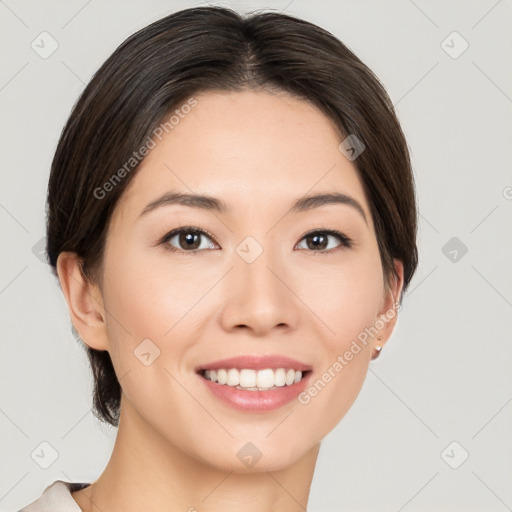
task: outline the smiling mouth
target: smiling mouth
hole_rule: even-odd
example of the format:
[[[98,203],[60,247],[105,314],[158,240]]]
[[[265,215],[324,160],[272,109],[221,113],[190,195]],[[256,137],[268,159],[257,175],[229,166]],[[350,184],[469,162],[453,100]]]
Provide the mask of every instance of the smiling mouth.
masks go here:
[[[205,379],[219,385],[245,391],[268,391],[291,386],[302,381],[312,371],[302,371],[291,368],[267,368],[259,370],[246,368],[219,368],[214,370],[199,370],[199,375]]]

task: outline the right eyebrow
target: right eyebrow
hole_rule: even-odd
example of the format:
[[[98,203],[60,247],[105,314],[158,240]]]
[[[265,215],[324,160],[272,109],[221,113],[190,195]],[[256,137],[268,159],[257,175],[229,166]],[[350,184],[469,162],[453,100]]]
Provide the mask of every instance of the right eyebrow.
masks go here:
[[[228,210],[227,205],[220,199],[205,195],[199,195],[186,193],[172,192],[168,192],[148,204],[141,213],[142,216],[154,210],[159,207],[166,205],[182,205],[190,207],[216,211],[220,213]]]

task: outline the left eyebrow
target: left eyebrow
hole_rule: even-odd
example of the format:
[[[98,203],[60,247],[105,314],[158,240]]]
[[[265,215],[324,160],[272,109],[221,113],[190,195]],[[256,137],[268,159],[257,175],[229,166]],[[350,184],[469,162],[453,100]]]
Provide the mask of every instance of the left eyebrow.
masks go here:
[[[147,205],[142,212],[140,216],[146,215],[147,213],[165,205],[181,205],[213,211],[221,213],[226,212],[228,208],[225,202],[217,198],[210,196],[176,192],[169,192],[158,198]],[[291,207],[290,212],[302,212],[309,211],[315,208],[331,204],[342,204],[350,206],[360,213],[367,224],[367,218],[364,209],[358,201],[352,197],[341,193],[324,193],[302,197],[295,201]]]
[[[302,212],[311,210],[311,209],[331,204],[343,204],[352,207],[360,213],[366,223],[368,223],[364,209],[358,201],[352,197],[341,193],[324,193],[321,194],[306,196],[299,199],[295,202],[290,211],[293,212]]]

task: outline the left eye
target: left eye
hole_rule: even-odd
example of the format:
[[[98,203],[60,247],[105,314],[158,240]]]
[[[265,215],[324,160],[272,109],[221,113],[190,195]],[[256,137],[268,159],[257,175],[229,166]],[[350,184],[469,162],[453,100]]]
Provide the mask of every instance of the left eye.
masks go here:
[[[341,246],[349,248],[352,246],[352,241],[346,236],[339,232],[330,230],[322,231],[316,230],[318,231],[311,232],[303,236],[301,240],[305,241],[306,247],[302,247],[296,246],[302,249],[307,249],[319,252],[326,251]],[[330,244],[328,239],[337,239],[339,243]]]

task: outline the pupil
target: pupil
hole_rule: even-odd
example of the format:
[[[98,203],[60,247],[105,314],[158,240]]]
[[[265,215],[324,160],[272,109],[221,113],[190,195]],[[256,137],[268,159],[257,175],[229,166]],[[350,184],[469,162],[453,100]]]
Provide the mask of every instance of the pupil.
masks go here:
[[[312,242],[313,247],[317,248],[321,246],[323,248],[325,248],[325,245],[326,237],[322,235],[314,235],[312,238],[313,244]],[[323,243],[319,240],[323,239]]]
[[[194,249],[198,247],[199,245],[197,242],[199,238],[197,234],[194,234],[189,232],[189,233],[181,235],[181,240],[179,241],[189,248],[193,248]]]

